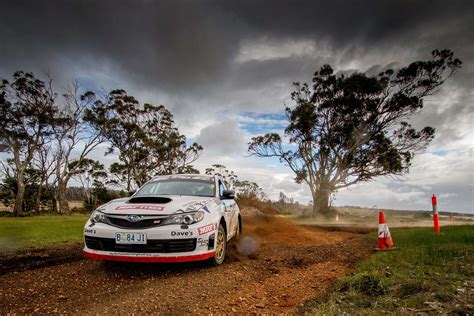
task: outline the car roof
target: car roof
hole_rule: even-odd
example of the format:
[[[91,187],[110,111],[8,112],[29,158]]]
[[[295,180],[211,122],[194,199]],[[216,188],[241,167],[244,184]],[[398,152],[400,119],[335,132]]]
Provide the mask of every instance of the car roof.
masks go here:
[[[199,174],[171,174],[173,175],[168,175],[158,176],[151,179],[150,181],[153,181],[167,179],[191,179],[210,180],[214,180],[215,175]]]

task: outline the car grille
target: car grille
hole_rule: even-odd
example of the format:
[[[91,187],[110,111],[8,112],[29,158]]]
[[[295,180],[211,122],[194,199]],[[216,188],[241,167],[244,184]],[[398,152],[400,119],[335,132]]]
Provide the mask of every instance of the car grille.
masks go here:
[[[109,238],[104,238],[85,236],[85,242],[88,248],[90,249],[106,251],[125,252],[148,253],[173,253],[194,251],[196,248],[196,238],[188,239],[159,240],[147,240],[147,244],[116,244],[115,239]]]
[[[145,218],[137,222],[131,222],[124,218],[122,218],[107,216],[107,220],[108,224],[118,227],[125,228],[148,228],[155,227],[159,226],[164,222],[165,218],[151,218],[149,219]]]

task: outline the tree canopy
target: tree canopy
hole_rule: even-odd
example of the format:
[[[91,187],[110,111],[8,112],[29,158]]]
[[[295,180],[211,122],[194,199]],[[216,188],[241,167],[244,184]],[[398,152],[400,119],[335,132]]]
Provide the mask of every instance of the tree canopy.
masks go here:
[[[314,213],[328,211],[329,195],[337,190],[360,182],[369,181],[378,176],[401,175],[407,173],[415,154],[425,149],[435,135],[435,128],[427,126],[417,130],[409,122],[410,117],[422,109],[424,97],[437,93],[440,86],[460,68],[461,62],[448,50],[433,50],[431,60],[414,62],[398,70],[387,69],[377,75],[355,72],[347,75],[335,73],[331,66],[325,65],[314,73],[312,84],[296,82],[291,97],[293,105],[286,108],[288,123],[284,133],[290,144],[284,144],[281,135],[274,133],[253,137],[249,145],[249,154],[261,157],[277,157],[294,172],[296,182],[309,185],[314,201]]]
[[[155,175],[178,173],[198,173],[192,164],[200,155],[202,147],[196,143],[188,144],[186,138],[175,125],[172,114],[162,105],[141,104],[123,90],[117,89],[102,97],[90,91],[85,91],[75,81],[59,95],[53,90],[52,79],[45,81],[37,78],[31,73],[19,71],[14,73],[12,83],[3,78],[0,87],[0,151],[11,154],[6,163],[2,163],[4,178],[1,187],[2,199],[10,204],[14,196],[14,210],[16,215],[22,215],[23,211],[32,210],[39,213],[44,202],[43,196],[49,194],[53,211],[63,214],[70,213],[67,189],[70,179],[74,178],[82,183],[86,198],[87,208],[91,209],[111,197],[107,184],[125,184],[126,188],[139,187]],[[91,153],[105,141],[109,146],[106,154],[117,152],[119,161],[112,164],[108,173],[102,163],[89,158]]]
[[[175,125],[172,114],[162,105],[157,106],[149,104],[140,105],[138,101],[123,90],[112,90],[105,99],[98,98],[93,106],[87,110],[85,117],[99,133],[105,137],[110,145],[107,153],[117,152],[120,162],[112,164],[111,169],[118,181],[126,181],[128,191],[134,186],[140,187],[154,175],[181,173],[194,173],[198,172],[191,165],[199,156],[203,148],[194,142],[189,147],[186,143],[186,137],[180,133]]]
[[[14,206],[14,212],[18,215],[22,214],[25,191],[25,174],[31,163],[37,150],[42,146],[46,136],[50,135],[53,131],[52,126],[54,122],[57,109],[55,102],[56,95],[52,90],[51,81],[45,82],[35,78],[33,74],[19,71],[14,73],[12,83],[5,79],[2,80],[0,88],[0,129],[0,151],[10,153],[14,156],[12,160],[15,168],[16,184],[16,198]]]
[[[227,188],[235,191],[239,199],[244,199],[242,198],[251,199],[264,200],[266,199],[266,195],[261,187],[256,183],[251,181],[245,180],[240,180],[238,176],[233,171],[229,170],[226,166],[219,164],[215,164],[210,167],[206,168],[205,173],[211,175],[216,175],[222,178]]]

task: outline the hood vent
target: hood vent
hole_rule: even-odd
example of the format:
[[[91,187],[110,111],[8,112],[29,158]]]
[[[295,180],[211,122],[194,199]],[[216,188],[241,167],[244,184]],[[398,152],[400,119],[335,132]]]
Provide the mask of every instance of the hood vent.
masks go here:
[[[141,197],[133,197],[127,201],[129,202],[127,203],[133,203],[131,204],[140,203],[147,203],[160,204],[164,204],[168,203],[172,201],[172,199],[165,197],[158,197],[145,196]]]

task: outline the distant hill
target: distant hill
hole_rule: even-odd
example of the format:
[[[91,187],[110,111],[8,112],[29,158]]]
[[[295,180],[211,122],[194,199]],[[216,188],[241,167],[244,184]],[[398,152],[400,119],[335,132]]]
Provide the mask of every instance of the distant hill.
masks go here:
[[[344,213],[348,215],[361,216],[367,216],[372,215],[380,211],[382,211],[388,215],[407,216],[419,216],[423,214],[431,215],[433,211],[423,210],[399,210],[383,208],[371,208],[355,206],[336,206],[335,209],[340,213]],[[449,212],[445,211],[440,211],[439,214],[441,216],[452,216],[470,218],[474,219],[474,214],[472,213]]]

